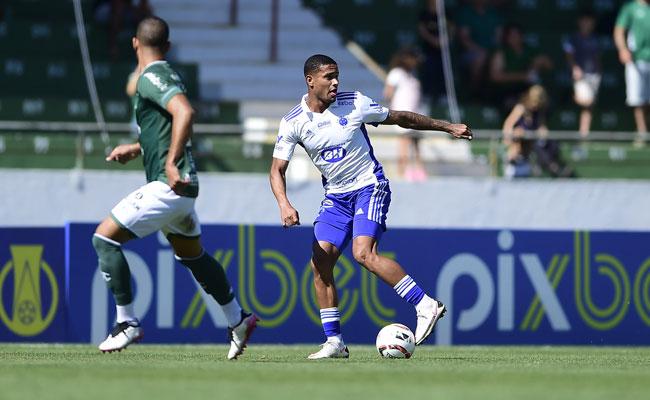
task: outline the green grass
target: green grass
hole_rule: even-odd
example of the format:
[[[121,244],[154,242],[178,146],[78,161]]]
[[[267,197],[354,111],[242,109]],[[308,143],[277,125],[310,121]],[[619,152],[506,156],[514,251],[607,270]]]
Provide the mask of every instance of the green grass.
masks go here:
[[[310,361],[304,358],[316,346],[251,346],[240,360],[233,362],[225,360],[226,346],[167,346],[135,345],[120,353],[102,354],[90,345],[38,345],[0,344],[0,399],[154,399],[158,400],[173,399],[338,399],[553,399],[645,399],[650,391],[650,348],[542,347],[419,347],[411,360],[387,360],[379,358],[374,348],[367,346],[351,346],[351,359]]]

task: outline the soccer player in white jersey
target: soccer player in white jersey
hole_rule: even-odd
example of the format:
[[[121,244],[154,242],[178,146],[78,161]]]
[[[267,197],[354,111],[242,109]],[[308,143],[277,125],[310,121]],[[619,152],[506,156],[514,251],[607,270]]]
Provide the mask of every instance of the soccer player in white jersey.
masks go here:
[[[340,254],[352,239],[352,254],[356,261],[395,289],[398,294],[415,307],[417,315],[416,344],[421,344],[430,334],[436,323],[445,314],[445,306],[425,293],[397,262],[378,254],[377,244],[386,228],[385,222],[390,202],[391,192],[381,165],[374,156],[365,125],[394,124],[407,129],[444,131],[457,138],[472,140],[472,132],[468,126],[430,118],[413,112],[390,110],[358,92],[339,92],[339,71],[336,62],[328,56],[318,54],[307,58],[304,67],[304,74],[308,90],[300,102],[281,121],[270,173],[271,188],[278,202],[283,226],[288,227],[299,224],[299,214],[287,198],[285,174],[296,144],[302,146],[322,174],[325,196],[314,225],[314,240],[312,248],[312,267],[314,274],[314,283],[323,327],[327,340],[316,353],[309,355],[310,359],[349,357],[349,351],[342,338],[337,294],[333,274],[333,269]]]

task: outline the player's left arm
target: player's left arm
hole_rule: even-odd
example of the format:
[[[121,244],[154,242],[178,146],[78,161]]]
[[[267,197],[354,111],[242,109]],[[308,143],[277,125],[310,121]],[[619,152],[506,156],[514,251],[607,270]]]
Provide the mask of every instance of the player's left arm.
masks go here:
[[[397,125],[403,128],[418,130],[430,130],[447,132],[454,137],[463,139],[472,140],[473,134],[470,128],[464,124],[456,124],[443,120],[434,119],[414,112],[404,111],[389,110],[387,118],[379,124],[388,125]]]
[[[181,192],[190,182],[189,177],[181,178],[176,164],[183,155],[188,141],[192,135],[192,124],[194,116],[194,111],[187,97],[183,93],[178,93],[172,97],[166,105],[166,109],[172,116],[172,128],[170,145],[167,156],[165,166],[165,170],[169,186],[177,193]]]

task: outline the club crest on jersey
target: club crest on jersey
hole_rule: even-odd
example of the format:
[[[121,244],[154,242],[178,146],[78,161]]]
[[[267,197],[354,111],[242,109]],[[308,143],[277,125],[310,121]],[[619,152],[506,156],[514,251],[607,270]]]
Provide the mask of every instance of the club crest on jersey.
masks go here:
[[[344,117],[341,117],[338,121],[341,126],[346,126],[348,124],[348,120]]]
[[[325,149],[321,152],[321,158],[325,161],[330,163],[334,163],[339,161],[343,159],[347,153],[345,149],[341,147],[337,146],[338,147],[333,147]]]

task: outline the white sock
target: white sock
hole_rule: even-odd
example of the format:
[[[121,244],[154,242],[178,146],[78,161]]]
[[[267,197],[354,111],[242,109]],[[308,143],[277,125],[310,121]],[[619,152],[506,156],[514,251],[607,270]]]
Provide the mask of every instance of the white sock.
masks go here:
[[[235,297],[231,302],[220,306],[227,320],[230,327],[234,327],[241,321],[242,315],[241,316],[242,309],[236,299]]]
[[[427,295],[425,294],[418,305],[417,304],[416,309],[420,309],[422,307],[427,307],[431,305],[431,304],[435,304],[435,300]]]
[[[137,320],[134,313],[133,303],[126,305],[116,305],[117,314],[116,321],[118,324],[127,321],[132,321]]]
[[[343,343],[342,336],[341,334],[337,334],[339,335],[331,336],[327,337],[327,341],[329,342],[338,344]]]

